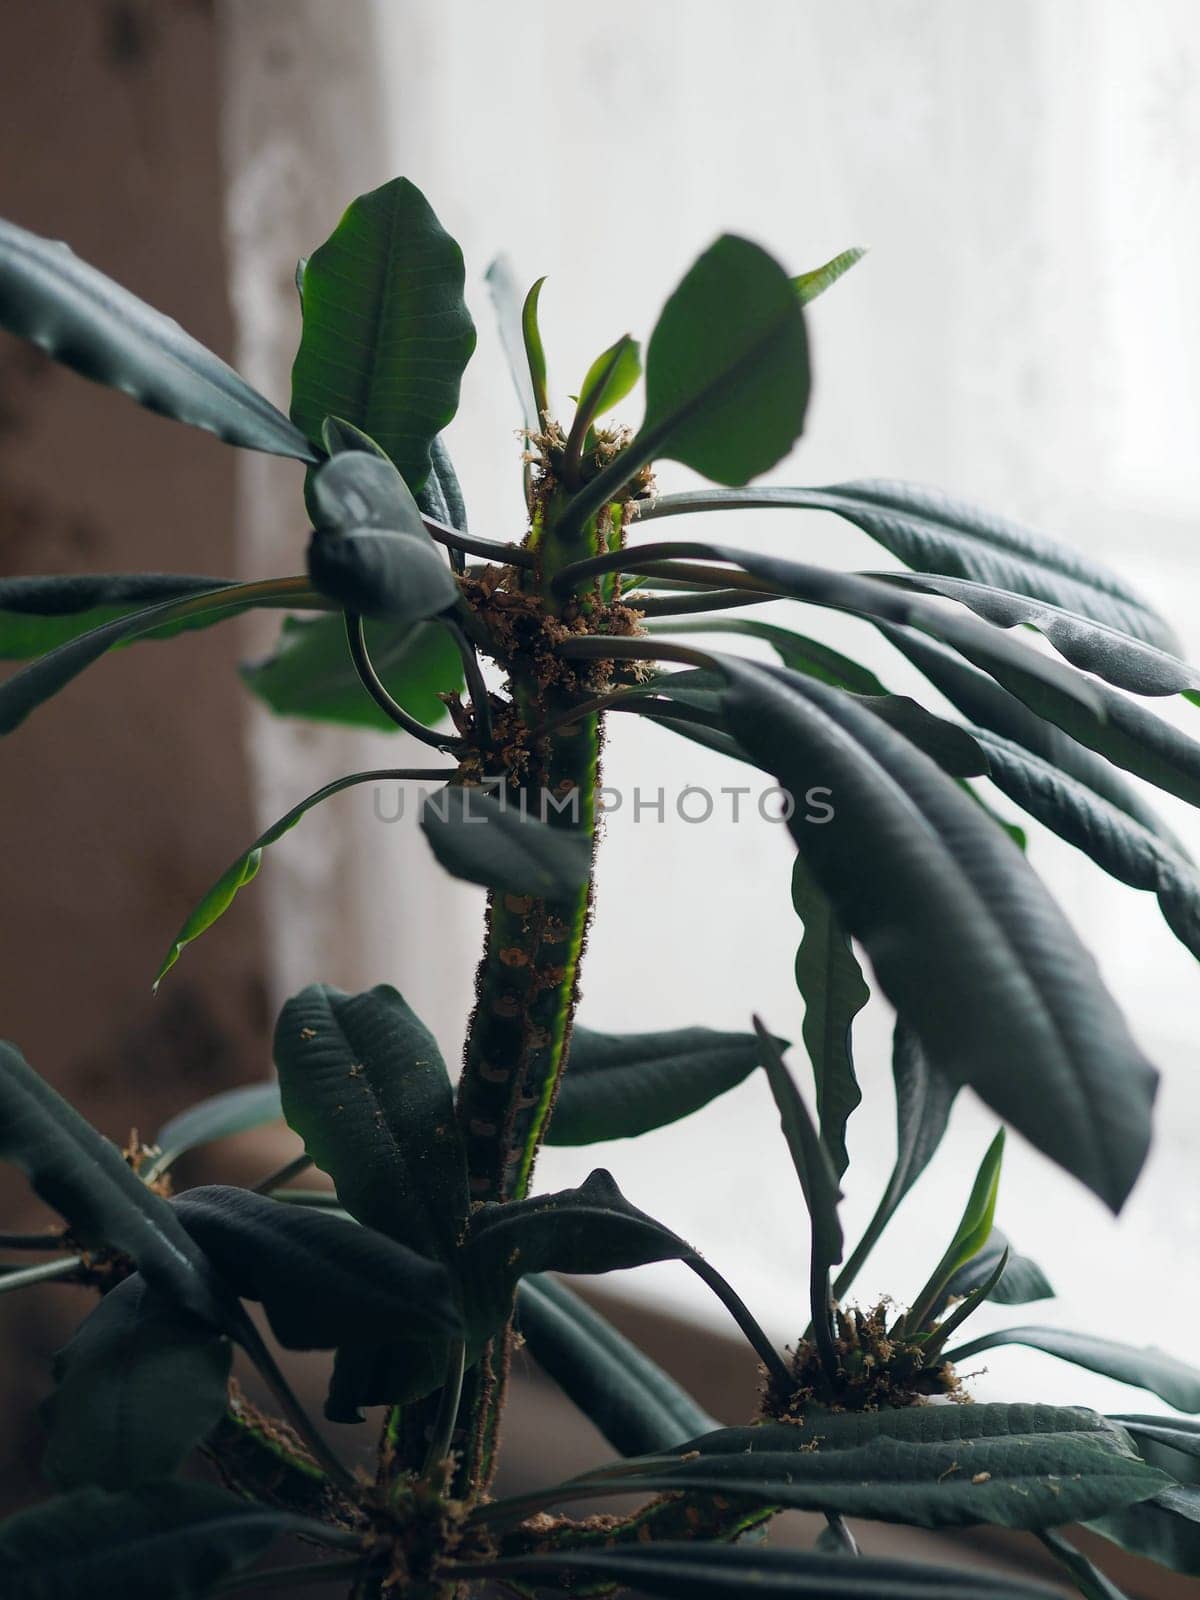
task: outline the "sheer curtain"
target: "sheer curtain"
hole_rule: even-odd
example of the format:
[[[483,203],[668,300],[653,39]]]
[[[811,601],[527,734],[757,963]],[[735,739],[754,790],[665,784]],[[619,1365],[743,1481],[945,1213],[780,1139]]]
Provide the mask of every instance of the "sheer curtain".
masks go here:
[[[1067,538],[1118,565],[1173,617],[1195,659],[1200,653],[1191,529],[1200,495],[1197,296],[1200,17],[1186,0],[1020,0],[987,9],[946,0],[741,0],[612,0],[594,11],[534,1],[357,0],[334,7],[228,0],[232,34],[258,51],[233,68],[233,230],[244,338],[279,390],[296,328],[283,270],[331,226],[346,195],[402,170],[422,186],[465,249],[480,343],[450,440],[476,530],[509,538],[521,527],[515,410],[481,275],[493,253],[508,248],[523,282],[545,273],[544,330],[558,395],[572,393],[594,355],[625,330],[646,334],[668,289],[718,231],[745,232],[800,271],[857,242],[872,253],[811,312],[816,380],[809,432],[776,479],[816,483],[869,475],[930,481]],[[791,972],[798,931],[787,893],[791,853],[782,829],[754,815],[689,825],[671,811],[679,789],[750,781],[693,746],[614,717],[605,775],[628,799],[607,823],[581,1018],[595,1028],[744,1027],[752,1009],[798,1040],[801,1011]],[[1192,1354],[1178,1332],[1200,1309],[1200,1289],[1177,1265],[1194,1257],[1200,1226],[1194,1155],[1200,1144],[1194,963],[1164,928],[1152,898],[1114,886],[1080,857],[1033,829],[1030,857],[1070,909],[1164,1077],[1152,1162],[1120,1222],[1018,1140],[1011,1140],[997,1218],[1018,1249],[1041,1261],[1060,1297],[1032,1316]],[[281,987],[307,980],[319,954],[346,983],[397,977],[453,1055],[467,1010],[482,897],[432,875],[409,828],[381,829],[365,799],[305,828],[326,830],[318,883],[299,839],[273,865]],[[632,1198],[699,1243],[782,1338],[804,1323],[805,1231],[797,1189],[762,1085],[753,1080],[685,1125],[603,1150],[545,1152],[538,1182],[555,1187],[608,1163]],[[862,1276],[862,1294],[912,1294],[951,1231],[994,1118],[964,1095],[943,1151]],[[851,1235],[871,1212],[892,1159],[887,1008],[873,1001],[856,1038],[865,1103],[853,1120],[845,1215]],[[735,541],[861,568],[888,565],[880,551],[844,525],[812,514],[757,513],[722,525]],[[994,1353],[979,1393],[1058,1397],[1061,1368],[1017,1349]],[[812,615],[799,625],[864,656],[896,690],[915,682],[863,626]],[[295,767],[296,736],[274,729],[261,747],[266,810],[316,780]],[[678,1269],[633,1274],[620,1287],[718,1316]],[[1071,1374],[1070,1396],[1105,1405],[1131,1398],[1106,1380]],[[630,791],[667,789],[667,819],[633,818]],[[265,476],[248,484],[251,551],[261,553]],[[359,740],[320,741],[323,762],[366,764]],[[279,73],[312,90],[316,113],[279,99]],[[1169,820],[1200,846],[1195,819],[1164,801]],[[366,935],[352,934],[355,890],[368,891]],[[269,67],[271,36],[293,65]],[[1170,1309],[1147,1328],[1138,1306]]]

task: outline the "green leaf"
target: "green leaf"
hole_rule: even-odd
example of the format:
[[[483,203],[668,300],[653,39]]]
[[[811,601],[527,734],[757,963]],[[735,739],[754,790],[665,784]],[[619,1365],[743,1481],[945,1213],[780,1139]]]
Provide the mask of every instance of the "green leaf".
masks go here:
[[[985,1243],[973,1258],[953,1273],[947,1282],[940,1300],[943,1305],[947,1299],[965,1297],[985,1283],[1006,1253],[1008,1257],[1002,1276],[986,1297],[991,1301],[1003,1304],[1022,1304],[1054,1297],[1054,1291],[1041,1269],[1031,1259],[1011,1252],[1008,1240],[1000,1230],[993,1227]]]
[[[788,825],[810,871],[833,905],[847,932],[865,947],[880,986],[916,1033],[933,1067],[960,1084],[967,1084],[1038,1147],[1119,1210],[1146,1156],[1156,1078],[1101,983],[1093,961],[1010,840],[922,754],[847,697],[808,678],[726,657],[720,663],[732,682],[725,701],[728,726],[742,745],[793,794],[802,794],[818,772],[836,814],[821,827],[806,824],[798,808]]]
[[[317,459],[300,432],[263,396],[177,324],[74,255],[64,243],[49,240],[0,220],[0,325],[40,346],[48,354],[92,380],[120,390],[150,410],[205,430],[232,444],[309,461]]]
[[[980,1165],[956,1232],[932,1275],[916,1298],[904,1324],[910,1332],[920,1331],[954,1275],[980,1252],[992,1234],[995,1208],[998,1193],[1005,1139],[1004,1129],[1000,1129],[993,1139]]]
[[[668,1449],[718,1426],[673,1379],[596,1311],[553,1277],[536,1275],[523,1279],[517,1295],[518,1324],[526,1350],[620,1454],[631,1455]]]
[[[853,247],[840,253],[819,267],[799,275],[791,280],[802,304],[808,304],[824,292],[864,257],[866,251],[860,247]]]
[[[431,444],[431,471],[416,500],[422,513],[461,532],[467,531],[467,517],[461,486],[447,449],[440,435]]]
[[[690,634],[732,634],[756,639],[768,644],[775,650],[784,665],[795,671],[805,673],[831,686],[868,696],[882,696],[888,692],[874,673],[829,646],[788,629],[749,618],[714,617],[679,620],[669,623],[649,624],[648,632],[686,632]]]
[[[461,249],[443,229],[420,191],[402,177],[354,200],[331,237],[308,257],[304,274],[303,331],[292,375],[292,419],[315,444],[326,416],[343,417],[379,442],[415,494],[422,488],[430,471],[432,442],[457,411],[461,376],[475,346],[475,331],[463,299],[464,270]]]
[[[817,488],[764,487],[738,492],[710,490],[658,497],[642,511],[641,520],[702,511],[748,509],[806,509],[831,512],[854,524],[913,570],[966,579],[1047,601],[1174,653],[1179,649],[1173,629],[1118,574],[1086,555],[1023,526],[918,485],[878,480],[864,480]]]
[[[0,685],[0,734],[12,732],[32,711],[55,694],[110,649],[142,635],[161,635],[164,625],[204,626],[210,621],[221,621],[256,606],[305,605],[316,601],[305,580],[285,579],[263,583],[232,585],[129,612],[82,633],[35,660]]]
[[[1071,1575],[1080,1593],[1087,1600],[1128,1600],[1127,1595],[1066,1539],[1051,1530],[1043,1530],[1040,1534],[1041,1541],[1056,1555],[1061,1563]]]
[[[578,410],[587,416],[589,422],[613,409],[634,389],[641,375],[640,344],[629,335],[625,335],[597,357],[587,372],[579,392]]]
[[[701,256],[666,303],[649,341],[646,360],[646,414],[629,454],[635,459],[675,459],[719,483],[743,484],[778,463],[802,432],[810,385],[807,341],[800,301],[787,274],[764,250],[744,239],[725,234]]]
[[[461,594],[452,571],[426,529],[420,509],[400,474],[388,461],[361,449],[336,454],[310,477],[309,502],[316,526],[308,550],[308,568],[315,588],[352,612],[404,624],[423,620],[458,603]]]
[[[780,1117],[782,1128],[802,1190],[811,1221],[813,1271],[823,1276],[842,1259],[843,1237],[838,1211],[841,1195],[836,1168],[787,1069],[777,1045],[755,1017],[755,1026],[761,1050],[761,1059]]]
[[[277,714],[395,733],[398,727],[365,691],[351,660],[342,616],[308,619],[286,618],[275,651],[263,660],[242,667],[241,676],[246,685]],[[429,727],[444,719],[446,708],[442,696],[460,691],[463,683],[462,659],[450,633],[435,623],[422,623],[408,629],[368,620],[364,629],[372,662],[391,694],[405,710]]]
[[[211,927],[227,910],[240,890],[255,879],[260,869],[263,850],[294,828],[307,812],[328,798],[348,788],[368,782],[395,781],[405,777],[434,776],[401,769],[377,769],[348,775],[322,787],[293,807],[259,836],[254,843],[233,862],[204,895],[183,923],[154,979],[153,987],[156,992],[164,977],[178,960],[183,949]]]
[[[485,273],[485,279],[494,307],[501,342],[516,392],[525,429],[530,433],[540,432],[542,426],[530,372],[530,366],[526,351],[522,318],[522,299],[511,261],[503,254],[494,259]]]
[[[55,1392],[42,1409],[50,1437],[42,1471],[59,1490],[91,1484],[108,1489],[127,1489],[172,1475],[225,1414],[232,1346],[208,1325],[156,1294],[140,1274],[133,1274],[107,1293],[54,1360]]]
[[[524,301],[521,316],[522,337],[534,396],[536,421],[534,431],[540,431],[549,413],[546,358],[538,318],[538,308],[541,290],[546,280],[543,276],[532,285]]]
[[[1110,1421],[1120,1426],[1130,1435],[1141,1454],[1153,1464],[1161,1466],[1174,1477],[1185,1480],[1186,1464],[1179,1459],[1185,1457],[1200,1462],[1200,1423],[1183,1418],[1158,1415],[1118,1414],[1109,1416]],[[1196,1467],[1196,1478],[1186,1480],[1200,1482],[1200,1467]]]
[[[592,840],[585,832],[550,825],[504,797],[498,799],[481,788],[452,784],[426,798],[420,823],[440,864],[453,876],[497,890],[559,899],[574,893],[586,883],[591,872]]]
[[[466,1222],[468,1207],[466,1170],[448,1075],[434,1039],[398,993],[385,984],[353,997],[329,985],[310,985],[285,1004],[277,1025],[274,1046],[285,1115],[316,1164],[333,1178],[342,1204],[360,1221],[429,1256],[452,1256]]]
[[[14,1045],[0,1041],[0,1156],[24,1170],[38,1195],[65,1218],[79,1243],[90,1249],[115,1248],[131,1256],[152,1288],[216,1327],[228,1325],[230,1308],[199,1249],[193,1244],[168,1202],[150,1190],[134,1173],[114,1145],[95,1130],[26,1063]]]
[[[157,1152],[139,1172],[143,1181],[148,1181],[169,1169],[185,1153],[198,1146],[282,1120],[279,1085],[272,1081],[221,1092],[190,1107],[163,1125],[156,1135],[153,1144]]]
[[[1154,1346],[1137,1347],[1095,1336],[1051,1327],[1024,1326],[994,1331],[947,1353],[947,1358],[958,1363],[986,1350],[1015,1343],[1046,1353],[1114,1380],[1147,1389],[1181,1411],[1200,1414],[1200,1371]]]
[[[346,1339],[358,1337],[433,1338],[458,1332],[459,1320],[451,1280],[444,1267],[380,1233],[317,1209],[291,1205],[247,1190],[221,1186],[207,1186],[186,1191],[172,1203],[180,1221],[238,1298],[261,1301],[277,1339],[288,1349],[332,1348]]]
[[[1050,1600],[1054,1591],[1004,1576],[871,1557],[849,1560],[843,1555],[817,1554],[795,1550],[665,1540],[625,1547],[581,1548],[556,1555],[515,1556],[454,1568],[457,1576],[493,1576],[527,1584],[541,1592],[548,1587],[588,1591],[580,1585],[614,1584],[667,1600],[745,1600],[746,1595],[786,1597],[790,1600]]]
[[[805,930],[795,963],[796,984],[805,1003],[803,1038],[814,1073],[821,1139],[831,1158],[836,1176],[840,1178],[849,1162],[845,1141],[846,1122],[863,1097],[854,1072],[851,1039],[853,1019],[871,997],[850,943],[831,906],[798,856],[792,877],[792,902]]]
[[[1200,1488],[1171,1485],[1147,1500],[1091,1521],[1088,1526],[1128,1550],[1188,1576],[1200,1577]]]
[[[295,1533],[329,1542],[333,1532],[317,1521],[261,1506],[207,1484],[166,1482],[114,1494],[88,1487],[18,1513],[0,1525],[0,1575],[9,1593],[24,1600],[97,1600],[106,1595],[126,1600],[202,1600],[228,1575],[246,1570],[280,1534]]]
[[[635,1136],[686,1117],[742,1082],[758,1066],[758,1046],[754,1035],[719,1032],[704,1028],[689,1028],[656,1033],[607,1035],[576,1026],[572,1031],[566,1068],[562,1076],[546,1142],[551,1145],[581,1145]]]
[[[1166,1475],[1144,1463],[1107,1419],[1080,1408],[1019,1404],[981,1404],[865,1412],[819,1413],[802,1422],[723,1429],[680,1445],[674,1459],[662,1453],[573,1479],[551,1492],[557,1501],[612,1493],[617,1486],[636,1493],[686,1491],[749,1499],[757,1504],[833,1513],[932,1528],[987,1524],[1030,1530],[1094,1517],[1147,1498],[1169,1485]]]
[[[138,573],[9,578],[0,580],[0,659],[27,659],[41,655],[93,629],[146,606],[230,586],[228,579],[157,573]],[[190,627],[207,627],[221,618],[210,613],[157,631],[145,637],[164,638]]]

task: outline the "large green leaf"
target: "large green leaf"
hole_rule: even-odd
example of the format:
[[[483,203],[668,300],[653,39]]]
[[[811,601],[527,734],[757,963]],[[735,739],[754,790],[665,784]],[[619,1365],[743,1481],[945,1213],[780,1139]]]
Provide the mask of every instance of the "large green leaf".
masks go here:
[[[1006,1237],[999,1229],[993,1227],[985,1243],[972,1259],[955,1271],[945,1285],[942,1301],[967,1296],[984,1285],[1007,1253],[1007,1258],[1002,1276],[989,1292],[987,1298],[993,1302],[1005,1304],[1022,1304],[1054,1297],[1054,1290],[1037,1264],[1028,1258],[1012,1252]]]
[[[1084,948],[1008,838],[924,756],[844,694],[785,670],[724,658],[727,722],[739,742],[793,794],[803,793],[817,772],[832,794],[833,818],[820,827],[805,823],[798,806],[789,826],[811,872],[833,904],[845,928],[866,948],[880,986],[918,1036],[932,1066],[956,1082],[968,1084],[1034,1143],[1117,1209],[1124,1202],[1146,1155],[1156,1075],[1139,1051]]]
[[[178,960],[184,948],[211,927],[229,907],[240,890],[255,879],[260,869],[263,850],[294,828],[308,811],[328,798],[348,788],[371,782],[378,783],[416,777],[434,777],[440,774],[406,769],[377,769],[372,771],[350,774],[325,786],[306,797],[268,828],[218,878],[188,915],[175,937],[155,977],[153,986],[155,990]]]
[[[547,1137],[550,1145],[581,1145],[635,1136],[684,1118],[743,1081],[758,1066],[758,1048],[755,1036],[694,1027],[657,1033],[607,1035],[576,1026],[572,1031],[567,1065],[561,1080]]]
[[[468,1204],[466,1172],[449,1079],[435,1040],[397,992],[386,984],[353,996],[328,985],[310,985],[285,1004],[277,1025],[274,1046],[285,1114],[317,1165],[334,1179],[342,1205],[364,1223],[428,1255],[447,1257],[453,1253],[466,1223]]]
[[[864,480],[814,489],[765,486],[749,491],[700,491],[659,497],[643,509],[642,520],[701,511],[774,508],[830,511],[853,523],[905,564],[918,571],[966,579],[1049,602],[1172,652],[1179,647],[1172,629],[1118,574],[1077,550],[992,513],[951,499],[935,490],[899,482]]]
[[[979,1404],[970,1406],[926,1406],[876,1412],[811,1413],[803,1423],[778,1423],[727,1429],[686,1442],[675,1451],[632,1460],[571,1480],[545,1496],[547,1503],[612,1493],[618,1485],[628,1492],[694,1491],[750,1499],[756,1503],[929,1527],[950,1527],[985,1523],[1020,1529],[1035,1529],[1098,1516],[1145,1499],[1169,1485],[1167,1475],[1141,1461],[1117,1428],[1085,1409],[1023,1404]]]
[[[50,1437],[42,1469],[59,1490],[91,1484],[108,1489],[133,1488],[173,1474],[193,1448],[214,1428],[225,1411],[232,1346],[208,1325],[155,1293],[140,1274],[132,1275],[106,1294],[55,1359],[56,1390],[43,1409]]]
[[[74,255],[64,243],[49,240],[0,220],[0,325],[39,345],[47,353],[88,378],[124,392],[150,410],[210,432],[232,444],[309,461],[317,459],[303,436],[273,405],[177,324]]]
[[[315,444],[326,416],[345,418],[379,442],[415,494],[429,474],[431,444],[457,411],[461,375],[475,347],[475,331],[463,299],[464,270],[461,250],[441,226],[425,198],[410,181],[400,177],[353,201],[330,238],[308,257],[304,274],[302,337],[292,373],[291,418]]]
[[[144,1181],[170,1168],[179,1157],[195,1147],[282,1120],[279,1085],[271,1081],[222,1092],[197,1103],[171,1119],[160,1128],[153,1141],[156,1152],[139,1171]]]
[[[378,1232],[316,1209],[288,1204],[251,1191],[220,1185],[187,1190],[172,1203],[181,1222],[237,1297],[262,1302],[277,1339],[290,1349],[331,1348],[351,1337],[436,1338],[457,1332],[459,1321],[452,1284],[445,1268]]]
[[[343,618],[339,616],[308,619],[287,617],[273,654],[241,668],[242,681],[277,714],[396,733],[397,725],[364,689],[350,655]],[[461,656],[447,629],[431,622],[409,627],[368,620],[364,630],[371,661],[391,694],[405,710],[429,727],[444,719],[446,707],[442,696],[462,690],[463,674]]]
[[[30,663],[0,685],[0,733],[10,733],[36,708],[60,690],[110,649],[142,635],[154,635],[168,625],[178,632],[178,625],[200,626],[223,620],[256,606],[305,605],[325,606],[307,587],[306,580],[284,579],[277,582],[226,586],[125,613],[72,638]]]
[[[24,1170],[38,1194],[67,1220],[77,1241],[90,1249],[115,1248],[132,1257],[152,1287],[212,1325],[227,1325],[231,1309],[200,1250],[193,1244],[169,1203],[142,1184],[115,1146],[96,1131],[26,1063],[15,1046],[0,1041],[0,1157]]]
[[[332,1542],[333,1531],[313,1520],[268,1508],[209,1485],[167,1482],[112,1494],[89,1487],[23,1511],[0,1524],[0,1580],[16,1600],[108,1600],[197,1600],[212,1593],[222,1579],[248,1568],[278,1536],[291,1532]]]
[[[543,1554],[502,1558],[452,1569],[456,1577],[493,1576],[535,1588],[539,1593],[548,1588],[589,1592],[585,1585],[616,1585],[667,1600],[745,1600],[749,1595],[795,1600],[1051,1600],[1054,1591],[1005,1576],[877,1558],[848,1559],[844,1556],[794,1550],[667,1540],[604,1549],[583,1547],[556,1555]]]
[[[1200,1488],[1172,1485],[1161,1490],[1151,1498],[1092,1521],[1089,1526],[1126,1549],[1184,1574],[1200,1578]]]
[[[802,304],[808,304],[823,293],[863,258],[866,252],[862,247],[851,247],[832,258],[819,267],[800,274],[792,280]]]
[[[154,604],[230,586],[228,579],[160,573],[137,573],[0,578],[0,659],[21,660],[39,656],[103,624]],[[151,638],[168,637],[184,629],[206,627],[221,619],[220,615],[204,614],[143,636]]]
[[[1200,1371],[1154,1346],[1138,1347],[1088,1334],[1050,1327],[1024,1326],[993,1331],[947,1353],[947,1358],[959,1363],[987,1350],[1015,1343],[1046,1353],[1118,1381],[1147,1389],[1181,1411],[1200,1414]]]
[[[1167,841],[1122,810],[1055,766],[997,735],[978,729],[971,731],[987,756],[990,778],[1006,796],[1050,830],[1080,850],[1105,871],[1126,885],[1155,893],[1165,920],[1182,943],[1200,959],[1200,878],[1193,864]]]
[[[526,1349],[616,1450],[625,1456],[669,1449],[717,1425],[665,1371],[562,1283],[549,1276],[527,1276],[519,1286],[517,1301],[518,1326]]]
[[[862,1097],[854,1070],[851,1039],[853,1019],[871,997],[850,943],[831,906],[798,855],[792,878],[792,899],[804,929],[795,964],[796,984],[805,1003],[803,1038],[814,1072],[821,1137],[839,1177],[845,1172],[849,1159],[845,1142],[846,1124]]]
[[[421,825],[439,862],[451,875],[493,889],[548,898],[570,896],[586,883],[591,870],[592,840],[583,830],[555,827],[503,797],[499,799],[481,788],[452,784],[428,796],[422,811]]]
[[[387,459],[359,449],[339,452],[310,476],[309,501],[316,526],[308,550],[308,568],[315,588],[352,612],[385,619],[398,626],[423,620],[455,605],[461,596],[453,573],[427,531],[421,511],[399,472]]]

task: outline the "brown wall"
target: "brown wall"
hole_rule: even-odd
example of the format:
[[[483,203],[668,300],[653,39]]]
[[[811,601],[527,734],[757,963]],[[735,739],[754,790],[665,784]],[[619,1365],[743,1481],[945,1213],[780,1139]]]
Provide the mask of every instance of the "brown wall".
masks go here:
[[[166,644],[139,645],[101,661],[0,746],[0,1032],[99,1126],[122,1143],[134,1123],[148,1136],[169,1113],[209,1092],[261,1075],[267,1058],[260,927],[251,895],[151,998],[150,977],[188,906],[254,832],[242,746],[243,701],[235,679],[237,633],[227,625]],[[222,239],[216,27],[206,0],[4,0],[0,74],[0,215],[59,238],[227,355],[232,340]],[[0,333],[0,574],[152,569],[227,574],[234,572],[233,452],[205,435],[165,421],[51,363],[32,348]],[[0,1497],[31,1492],[39,1444],[29,1418],[29,1395],[45,1389],[45,1360],[80,1303],[76,1291],[48,1289],[0,1297]],[[0,1229],[40,1215],[11,1169],[0,1169]]]

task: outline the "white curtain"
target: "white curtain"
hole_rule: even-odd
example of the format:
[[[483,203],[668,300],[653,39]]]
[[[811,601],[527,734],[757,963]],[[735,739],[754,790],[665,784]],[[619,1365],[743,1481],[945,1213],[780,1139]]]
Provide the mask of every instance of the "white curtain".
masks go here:
[[[252,371],[283,394],[296,323],[287,287],[293,256],[323,236],[348,196],[401,170],[422,186],[464,248],[480,342],[450,441],[476,531],[513,538],[521,528],[515,409],[481,277],[492,254],[508,248],[524,281],[548,273],[542,318],[557,393],[570,394],[595,354],[625,330],[646,334],[667,291],[718,231],[745,232],[800,271],[855,243],[872,253],[811,312],[816,385],[807,437],[775,479],[815,483],[869,475],[927,480],[1046,529],[1114,562],[1167,611],[1200,658],[1192,523],[1200,496],[1197,261],[1200,14],[1187,0],[1011,0],[1001,8],[943,0],[740,0],[614,0],[592,9],[524,0],[343,0],[336,6],[228,0],[232,54],[232,227],[243,335]],[[798,933],[787,895],[791,850],[781,828],[755,819],[688,825],[670,813],[679,789],[747,781],[695,747],[613,717],[605,774],[628,798],[607,826],[581,1018],[597,1028],[744,1027],[752,1008],[797,1040],[801,1015],[791,970]],[[1200,1309],[1200,1288],[1177,1264],[1194,1259],[1200,1224],[1195,962],[1168,934],[1151,898],[1117,887],[1065,847],[1034,830],[1030,856],[1066,904],[1164,1075],[1154,1156],[1120,1222],[1019,1140],[1011,1140],[997,1219],[1019,1249],[1042,1262],[1060,1298],[1030,1314],[980,1313],[978,1325],[1049,1320],[1192,1354],[1180,1333]],[[317,821],[272,864],[281,986],[307,980],[318,956],[346,983],[395,976],[455,1055],[469,999],[481,897],[430,874],[411,828],[381,828],[365,800]],[[538,1181],[558,1186],[605,1162],[634,1199],[702,1246],[782,1338],[803,1326],[805,1229],[798,1191],[762,1084],[752,1081],[685,1125],[605,1150],[546,1152]],[[911,1295],[946,1243],[995,1119],[965,1095],[939,1158],[862,1277],[863,1294]],[[845,1216],[851,1237],[873,1209],[892,1155],[888,1015],[874,1002],[857,1034],[865,1102],[852,1124]],[[857,568],[888,565],[881,552],[843,524],[806,513],[742,515],[721,528],[736,541]],[[263,792],[272,812],[337,766],[366,763],[359,741],[302,738],[259,724]],[[994,1353],[979,1393],[1128,1404],[1130,1393],[1016,1349]],[[898,690],[916,683],[861,626],[812,614],[794,624],[864,656]],[[247,497],[252,564],[277,556],[273,469],[254,466]],[[633,1274],[621,1287],[718,1315],[679,1268]],[[631,790],[666,788],[668,820],[632,819]],[[1169,820],[1200,846],[1194,817],[1164,801]],[[1176,713],[1200,736],[1200,711]]]

